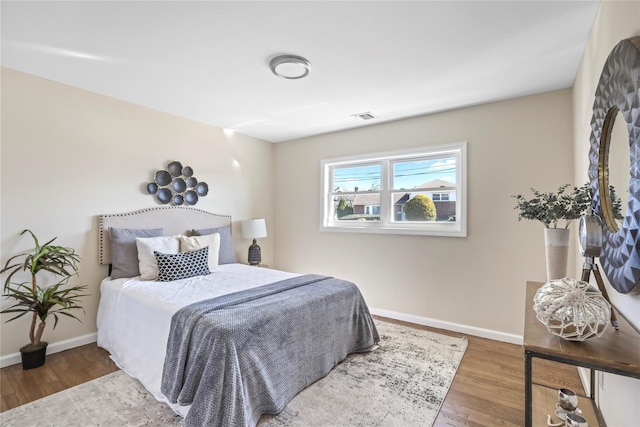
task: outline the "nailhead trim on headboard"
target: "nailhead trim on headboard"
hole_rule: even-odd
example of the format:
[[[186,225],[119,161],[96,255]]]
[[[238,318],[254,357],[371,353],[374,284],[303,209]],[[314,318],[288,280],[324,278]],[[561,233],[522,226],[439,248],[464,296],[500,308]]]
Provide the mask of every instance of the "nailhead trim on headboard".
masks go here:
[[[116,214],[99,215],[99,261],[102,265],[111,263],[111,251],[108,227],[127,228],[164,228],[164,235],[187,234],[193,229],[213,228],[232,224],[232,217],[228,215],[216,214],[192,207],[170,206],[163,206]]]

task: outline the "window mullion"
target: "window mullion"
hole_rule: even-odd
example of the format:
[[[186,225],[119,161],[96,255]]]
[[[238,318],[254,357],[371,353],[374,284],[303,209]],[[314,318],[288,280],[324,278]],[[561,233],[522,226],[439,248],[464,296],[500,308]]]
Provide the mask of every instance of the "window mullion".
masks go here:
[[[381,162],[381,177],[380,200],[380,222],[383,227],[389,224],[390,207],[389,184],[389,160],[383,159]]]

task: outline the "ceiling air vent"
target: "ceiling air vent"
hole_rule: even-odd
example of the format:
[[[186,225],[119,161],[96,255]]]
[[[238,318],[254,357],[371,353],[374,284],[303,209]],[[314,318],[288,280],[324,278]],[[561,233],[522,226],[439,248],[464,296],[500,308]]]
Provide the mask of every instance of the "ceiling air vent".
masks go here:
[[[364,112],[362,113],[352,114],[351,116],[356,119],[365,120],[369,120],[377,118],[373,113],[369,112]]]

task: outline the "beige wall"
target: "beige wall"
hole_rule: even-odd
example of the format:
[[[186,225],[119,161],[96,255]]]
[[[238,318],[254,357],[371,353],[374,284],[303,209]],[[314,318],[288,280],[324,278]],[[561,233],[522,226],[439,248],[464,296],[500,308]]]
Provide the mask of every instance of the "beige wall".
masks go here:
[[[571,91],[562,90],[543,94],[489,104],[277,144],[275,150],[276,239],[275,243],[276,267],[301,272],[310,271],[337,276],[354,281],[361,289],[370,307],[415,317],[411,320],[456,328],[460,326],[493,331],[507,338],[522,335],[525,281],[545,279],[543,224],[530,222],[518,222],[512,194],[527,192],[530,187],[554,191],[560,184],[573,182],[571,111]],[[327,158],[462,141],[468,142],[468,238],[319,232],[320,160]]]
[[[588,158],[591,130],[590,123],[596,88],[605,62],[613,47],[623,39],[640,35],[640,1],[603,1],[595,21],[587,48],[573,88],[575,181],[580,182],[587,182],[589,162]],[[605,375],[598,389],[600,405],[608,425],[621,427],[640,425],[640,380],[629,379],[614,375]],[[607,281],[608,293],[613,303],[627,319],[640,329],[640,295],[623,295],[610,288]],[[618,165],[619,170],[628,170],[629,165]],[[578,268],[583,259],[576,253]]]
[[[84,323],[63,318],[54,332],[48,325],[44,338],[54,343],[95,332],[100,280],[107,275],[107,268],[98,264],[97,243],[97,214],[131,211],[159,205],[143,190],[157,169],[164,169],[169,161],[176,160],[192,167],[197,178],[208,183],[210,191],[195,207],[234,216],[233,232],[238,258],[245,261],[249,242],[241,239],[239,221],[253,217],[265,217],[269,226],[273,221],[272,144],[240,135],[226,136],[222,129],[197,123],[4,68],[2,72],[1,195],[1,259],[3,264],[9,256],[32,247],[29,239],[17,236],[22,229],[29,228],[44,240],[58,236],[58,244],[74,247],[81,256],[80,282],[89,285],[91,295],[84,302],[86,315],[79,314]],[[1,327],[1,355],[13,354],[27,342],[28,318],[6,324],[4,315]],[[265,262],[270,263],[273,252],[271,237],[260,241]],[[2,308],[8,305],[3,299]]]

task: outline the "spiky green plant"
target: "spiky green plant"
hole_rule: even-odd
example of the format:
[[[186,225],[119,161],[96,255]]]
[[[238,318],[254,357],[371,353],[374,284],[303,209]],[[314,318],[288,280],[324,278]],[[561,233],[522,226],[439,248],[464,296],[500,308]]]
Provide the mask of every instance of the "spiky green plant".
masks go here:
[[[17,319],[31,312],[32,320],[29,332],[30,344],[22,348],[27,351],[42,347],[42,337],[49,315],[54,318],[54,330],[58,323],[59,316],[66,316],[81,321],[69,311],[82,308],[79,303],[86,294],[82,293],[88,286],[78,285],[71,287],[65,287],[71,277],[77,275],[80,258],[73,249],[65,247],[52,245],[56,237],[41,246],[35,234],[27,229],[22,231],[21,235],[28,233],[32,236],[35,246],[31,252],[22,253],[9,258],[0,272],[0,274],[8,273],[4,283],[4,297],[15,299],[15,304],[1,311],[1,313],[15,313],[14,317],[10,318],[7,322]],[[44,270],[60,278],[53,286],[44,287],[39,286],[37,282],[38,274]],[[22,271],[31,273],[31,282],[13,282],[14,275]]]

